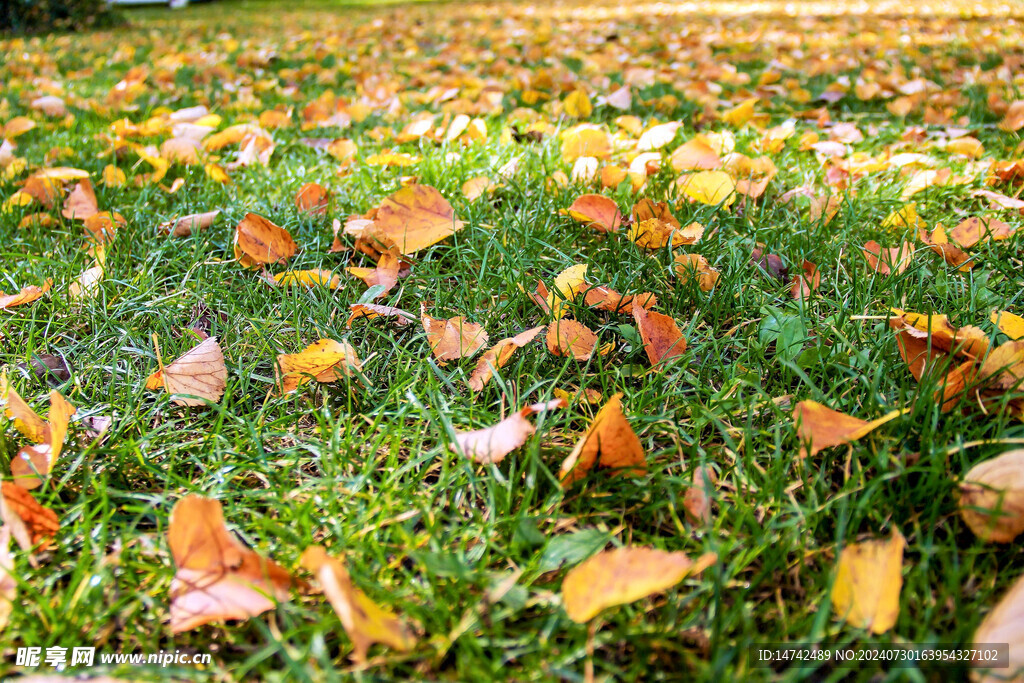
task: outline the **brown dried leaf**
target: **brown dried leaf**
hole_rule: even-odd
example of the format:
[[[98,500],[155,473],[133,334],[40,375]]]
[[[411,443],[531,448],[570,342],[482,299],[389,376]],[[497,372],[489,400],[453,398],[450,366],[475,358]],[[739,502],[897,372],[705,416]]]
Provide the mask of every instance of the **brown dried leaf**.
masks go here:
[[[525,331],[515,336],[501,340],[487,350],[478,362],[468,381],[471,390],[478,392],[488,383],[496,370],[504,366],[511,358],[516,349],[525,347],[544,329],[543,325]]]
[[[644,349],[653,367],[666,360],[683,355],[687,346],[686,341],[674,320],[670,317],[644,308],[635,300],[632,307],[632,313],[644,344]]]
[[[616,393],[599,411],[587,431],[577,443],[574,449],[562,464],[559,473],[564,488],[585,477],[593,467],[616,469],[619,473],[641,476],[647,471],[643,446],[622,411],[621,393]]]
[[[78,182],[72,191],[65,200],[62,215],[69,219],[86,220],[99,212],[96,197],[90,180],[86,178]]]
[[[146,388],[153,390],[162,387],[169,393],[173,395],[172,402],[182,406],[202,406],[209,402],[218,402],[223,395],[226,385],[227,372],[222,351],[215,337],[210,337],[187,352],[169,365],[154,373],[147,379]]]
[[[350,304],[351,313],[346,326],[350,328],[353,321],[362,318],[372,319],[377,317],[394,318],[395,325],[404,326],[416,321],[416,315],[398,308],[371,304]]]
[[[549,324],[546,337],[548,350],[555,356],[570,357],[580,361],[588,360],[595,351],[598,339],[596,334],[586,326],[576,321],[567,319],[558,319]]]
[[[244,267],[253,267],[261,264],[284,263],[297,252],[298,246],[287,231],[263,217],[249,212],[237,226],[234,242],[234,255]]]
[[[188,215],[159,224],[158,228],[161,232],[170,234],[176,237],[187,237],[201,230],[204,230],[211,226],[220,213],[220,209],[214,211]]]

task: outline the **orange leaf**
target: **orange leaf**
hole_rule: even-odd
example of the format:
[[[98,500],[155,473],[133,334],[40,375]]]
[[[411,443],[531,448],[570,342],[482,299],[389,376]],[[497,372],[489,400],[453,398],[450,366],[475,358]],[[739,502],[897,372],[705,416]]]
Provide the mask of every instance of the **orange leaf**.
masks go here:
[[[71,219],[86,220],[99,212],[96,197],[91,182],[86,178],[78,182],[65,201],[62,214],[66,218]]]
[[[1024,339],[1024,318],[1005,311],[999,312],[994,311],[990,317],[991,322],[996,325],[1005,334],[1013,340]]]
[[[648,249],[659,249],[672,242],[678,245],[695,243],[704,232],[701,225],[699,234],[690,229],[701,224],[695,223],[687,228],[693,233],[684,237],[681,233],[677,242],[675,234],[681,227],[680,223],[671,213],[668,206],[665,202],[656,202],[646,198],[639,201],[633,208],[633,220],[629,227],[628,238],[641,247]]]
[[[598,286],[590,287],[584,282],[586,289],[584,299],[585,303],[592,308],[618,313],[625,313],[630,311],[635,300],[644,308],[649,309],[656,305],[657,299],[653,293],[645,292],[634,295],[624,295],[605,286]]]
[[[480,392],[489,381],[496,370],[504,366],[510,359],[516,349],[524,347],[534,339],[544,327],[540,326],[525,331],[515,336],[501,340],[484,353],[468,380],[468,384],[473,391]]]
[[[295,197],[295,204],[299,211],[314,214],[321,215],[326,213],[329,203],[330,194],[327,189],[317,183],[310,182],[305,184],[300,188]]]
[[[348,342],[328,339],[321,339],[297,354],[281,354],[277,355],[278,381],[282,394],[292,392],[301,384],[313,379],[322,383],[330,383],[343,376],[352,377],[352,370],[361,371],[361,363],[354,350]]]
[[[697,254],[676,253],[674,257],[673,271],[680,278],[680,282],[684,285],[692,279],[696,277],[700,291],[709,292],[714,289],[718,281],[720,273],[710,265],[706,258]]]
[[[624,547],[599,552],[567,572],[562,585],[563,604],[570,619],[578,623],[586,623],[606,608],[629,603],[669,589],[688,577],[696,575],[716,562],[717,554],[708,553],[693,561],[684,552],[670,552],[648,547]]]
[[[963,248],[969,248],[990,238],[994,240],[1005,240],[1014,234],[1015,228],[999,220],[988,218],[970,217],[949,231],[949,238]]]
[[[49,549],[60,525],[55,512],[39,504],[27,490],[10,482],[3,482],[0,486],[0,518],[11,527],[12,533],[21,548],[27,551],[37,548],[41,552]]]
[[[277,601],[286,601],[293,580],[285,569],[240,544],[226,528],[221,502],[194,495],[179,500],[172,510],[168,532],[168,543],[177,571],[170,587],[171,605],[171,629],[173,633],[180,633],[214,621],[251,618],[275,607]]]
[[[360,318],[366,318],[371,319],[379,317],[395,318],[395,324],[399,326],[405,326],[416,320],[416,315],[397,308],[372,304],[350,304],[351,314],[346,326],[350,328],[353,321]]]
[[[218,402],[223,395],[226,385],[227,372],[222,351],[215,336],[206,339],[173,362],[147,378],[146,388],[153,390],[163,387],[167,392],[175,396],[171,402],[183,406],[202,406],[209,402]]]
[[[475,355],[488,342],[488,334],[481,325],[468,322],[461,316],[454,317],[449,319],[436,319],[424,314],[420,318],[432,351],[438,361],[445,362]]]
[[[274,281],[281,286],[301,287],[312,288],[321,286],[332,290],[341,288],[340,277],[329,270],[316,269],[312,270],[287,271],[274,275]]]
[[[39,299],[50,290],[52,283],[52,279],[47,279],[42,286],[27,286],[21,289],[17,294],[6,295],[0,290],[0,309],[8,309],[33,302]]]
[[[106,211],[92,215],[83,222],[89,238],[100,243],[108,243],[113,240],[114,235],[117,229],[125,227],[127,223],[126,219],[119,213]]]
[[[498,463],[514,450],[523,445],[528,437],[536,431],[527,418],[543,411],[566,407],[568,403],[563,399],[556,399],[545,403],[539,403],[528,406],[490,427],[472,431],[456,433],[454,445],[469,458],[480,463]]]
[[[76,412],[76,408],[57,391],[50,391],[50,410],[43,443],[21,448],[11,463],[11,471],[18,486],[27,489],[32,489],[42,485],[43,480],[39,477],[49,475],[60,454],[67,432],[70,417]]]
[[[402,254],[410,255],[443,240],[462,228],[464,224],[455,217],[452,207],[439,191],[427,185],[411,185],[397,191],[382,202],[372,224],[367,229],[369,236],[386,238],[396,245]]]
[[[596,334],[586,326],[576,321],[567,319],[559,319],[549,324],[546,338],[548,350],[555,356],[570,357],[580,361],[588,360],[594,353],[598,339]]]
[[[790,290],[792,298],[797,299],[803,299],[809,297],[817,290],[820,285],[821,276],[819,271],[817,265],[810,261],[804,260],[802,266],[802,273],[794,277],[791,286]]]
[[[584,194],[577,198],[573,203],[564,213],[576,221],[584,224],[601,232],[616,232],[622,223],[622,216],[616,203],[609,198],[596,194]]]
[[[374,298],[380,298],[386,295],[397,283],[402,263],[396,248],[393,247],[387,251],[381,253],[375,268],[348,267],[347,272],[360,279],[369,287],[381,285],[385,288]]]
[[[644,308],[635,300],[632,306],[632,313],[644,344],[644,349],[652,365],[657,365],[665,360],[683,355],[687,346],[686,341],[674,320],[670,317]]]
[[[234,243],[235,258],[245,267],[252,267],[261,264],[284,263],[296,253],[298,246],[287,231],[263,217],[249,212],[237,226]]]
[[[692,170],[713,170],[721,167],[721,161],[716,150],[701,137],[697,137],[685,143],[674,150],[670,158],[671,167],[677,172]]]
[[[577,443],[574,449],[561,465],[560,477],[564,488],[585,477],[593,467],[612,468],[622,473],[641,476],[647,472],[644,449],[622,411],[621,393],[617,393],[610,398],[597,414],[587,431]]]
[[[895,410],[871,422],[865,421],[833,410],[814,401],[806,400],[798,403],[793,409],[793,419],[797,427],[801,445],[800,457],[813,456],[824,449],[858,440],[878,427],[907,412],[906,410]]]

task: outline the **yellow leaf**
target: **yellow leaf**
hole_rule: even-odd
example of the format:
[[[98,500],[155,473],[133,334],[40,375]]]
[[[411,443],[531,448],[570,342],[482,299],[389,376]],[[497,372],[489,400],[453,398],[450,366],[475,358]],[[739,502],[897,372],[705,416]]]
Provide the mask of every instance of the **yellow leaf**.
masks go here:
[[[421,319],[432,352],[438,361],[445,362],[475,355],[488,342],[488,334],[481,325],[468,322],[461,316],[454,317],[449,319],[436,319],[424,314]]]
[[[125,184],[127,179],[125,172],[112,164],[108,164],[104,169],[102,173],[102,180],[105,186],[110,187],[119,187]]]
[[[726,207],[730,206],[736,199],[736,185],[732,177],[724,171],[701,171],[693,174],[683,175],[677,180],[677,184],[684,195],[697,202],[710,205],[716,205],[721,204]]]
[[[993,324],[996,324],[999,329],[1013,340],[1019,340],[1024,338],[1024,318],[1005,311],[999,312],[994,311],[991,315],[990,319]]]
[[[351,376],[353,371],[361,370],[361,363],[350,344],[329,339],[322,339],[297,354],[279,354],[277,358],[278,374],[278,381],[282,394],[292,392],[301,384],[313,379],[322,383],[330,383],[343,376]]]
[[[593,109],[591,102],[586,92],[580,88],[567,95],[563,102],[564,110],[568,116],[579,119],[586,119],[590,117]]]
[[[832,604],[836,613],[856,628],[864,628],[875,634],[885,633],[895,625],[898,616],[900,592],[903,584],[902,569],[905,540],[895,528],[892,536],[888,541],[876,540],[846,546],[842,551],[831,595]]]
[[[415,184],[401,189],[383,200],[371,225],[367,227],[365,236],[382,238],[396,245],[402,254],[412,254],[443,240],[463,228],[465,224],[456,218],[452,207],[439,191],[430,186]]]
[[[671,588],[689,576],[697,575],[717,561],[717,555],[713,553],[704,554],[695,561],[682,552],[670,552],[648,547],[623,547],[600,552],[579,564],[567,573],[562,585],[563,604],[570,619],[578,623],[585,623],[609,607],[630,603]]]
[[[340,561],[329,556],[321,546],[309,546],[300,558],[301,565],[315,574],[328,600],[338,615],[353,644],[353,659],[359,663],[365,662],[370,646],[374,643],[381,643],[404,653],[416,646],[416,639],[396,615],[380,607],[353,584],[347,571]]]
[[[341,287],[339,276],[328,270],[316,269],[310,270],[287,271],[274,275],[274,280],[279,284],[283,286],[301,286],[309,288],[321,286],[331,289],[337,289]]]
[[[564,316],[567,308],[565,302],[573,300],[585,285],[585,278],[588,266],[584,264],[578,264],[565,269],[556,277],[553,289],[546,297],[546,304],[553,317],[558,319]]]

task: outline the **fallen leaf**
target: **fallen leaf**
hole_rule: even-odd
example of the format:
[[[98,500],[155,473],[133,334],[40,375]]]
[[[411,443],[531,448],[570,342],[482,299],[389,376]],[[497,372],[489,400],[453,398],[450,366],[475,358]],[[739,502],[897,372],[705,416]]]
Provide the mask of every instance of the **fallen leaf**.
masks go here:
[[[587,264],[577,264],[563,270],[555,279],[553,289],[549,294],[545,288],[542,294],[543,283],[539,283],[538,296],[544,297],[537,303],[557,320],[563,317],[567,311],[566,303],[572,301],[586,285],[585,277],[588,268]]]
[[[464,182],[461,187],[461,191],[468,201],[472,202],[487,192],[491,191],[497,187],[487,176],[478,176]]]
[[[567,131],[563,134],[561,151],[563,159],[567,163],[572,162],[581,157],[593,157],[599,159],[607,158],[612,153],[612,145],[610,137],[607,132],[589,124],[583,124]]]
[[[577,623],[587,623],[606,608],[629,603],[667,590],[688,577],[697,575],[715,563],[718,559],[715,553],[706,553],[694,561],[682,552],[672,552],[646,547],[622,547],[597,553],[573,568],[565,576],[562,586],[563,605],[570,619]]]
[[[263,217],[249,212],[237,226],[234,241],[234,256],[244,267],[254,267],[261,264],[284,263],[297,252],[298,246],[287,231]]]
[[[994,388],[1001,390],[1009,390],[1019,387],[1024,380],[1024,340],[1020,341],[1008,341],[993,349],[985,358],[978,371],[979,380],[989,380]]]
[[[670,164],[676,172],[695,170],[713,170],[721,167],[721,160],[718,154],[712,146],[706,142],[704,138],[698,136],[675,149],[670,157]]]
[[[300,385],[313,379],[321,383],[332,383],[343,376],[351,377],[354,371],[361,371],[361,363],[354,350],[348,342],[328,339],[321,339],[296,354],[279,354],[277,358],[278,384],[282,394],[294,391]]]
[[[495,371],[503,367],[511,358],[516,349],[525,347],[544,329],[543,325],[526,330],[515,336],[504,339],[498,342],[485,352],[477,364],[468,381],[469,387],[476,392],[482,391],[483,387],[488,383]]]
[[[931,251],[940,255],[945,262],[958,268],[962,271],[968,271],[976,265],[969,255],[955,245],[949,243],[944,227],[940,222],[930,234],[924,229],[919,230],[919,236]]]
[[[274,608],[277,602],[287,600],[293,580],[285,569],[240,544],[226,528],[221,502],[191,494],[178,501],[171,512],[168,534],[168,543],[177,571],[171,584],[170,624],[172,633],[180,633],[214,621],[251,618]]]
[[[553,390],[553,396],[566,400],[569,405],[578,402],[582,402],[591,405],[596,405],[602,403],[603,398],[601,393],[593,389],[580,389],[577,387],[570,387],[571,391],[564,390],[556,386]]]
[[[568,94],[563,102],[563,107],[567,116],[579,119],[584,119],[589,118],[592,112],[592,104],[586,92],[581,89],[577,89]]]
[[[962,519],[977,537],[985,541],[1008,543],[1024,532],[1024,450],[1009,451],[972,467],[967,473],[959,487],[958,507]]]
[[[685,196],[696,202],[708,205],[721,205],[727,208],[736,200],[736,184],[731,175],[723,171],[700,171],[696,173],[682,175],[677,181],[677,185]]]
[[[658,202],[645,198],[636,203],[633,208],[633,220],[629,227],[628,238],[642,248],[654,250],[659,249],[671,243],[675,246],[694,243],[703,233],[703,227],[698,223],[692,224],[688,230],[694,226],[700,226],[700,234],[696,235],[696,239],[688,239],[682,236],[678,241],[674,239],[674,233],[681,228],[679,221],[672,215],[667,204],[663,202]]]
[[[70,417],[76,413],[76,408],[54,389],[50,394],[50,409],[42,439],[34,444],[21,448],[11,462],[11,470],[14,481],[20,487],[31,490],[42,485],[44,477],[49,475],[61,452],[67,433]]]
[[[274,275],[273,279],[278,285],[288,287],[304,287],[308,288],[323,287],[333,290],[341,288],[341,281],[339,276],[328,270],[318,269],[311,270],[287,271]]]
[[[101,244],[112,242],[116,231],[120,228],[127,226],[127,221],[120,213],[104,211],[93,215],[86,219],[83,226],[87,232],[87,236],[92,240]]]
[[[656,366],[666,360],[683,355],[687,346],[686,341],[674,320],[669,316],[645,309],[635,300],[632,306],[632,313],[644,345],[644,349],[652,366]]]
[[[618,473],[641,476],[647,473],[646,460],[643,447],[622,411],[621,393],[617,393],[602,407],[585,433],[560,467],[560,479],[563,486],[567,487],[586,476],[593,467],[614,469]]]
[[[629,313],[635,300],[644,308],[649,309],[657,304],[657,298],[653,293],[645,292],[634,295],[625,295],[604,286],[590,286],[584,282],[585,291],[584,298],[585,304],[592,308],[617,313]]]
[[[819,271],[817,265],[804,259],[802,266],[802,273],[794,277],[790,290],[792,298],[797,299],[804,299],[809,297],[820,287],[821,276]]]
[[[589,360],[595,351],[598,339],[596,334],[583,324],[573,320],[565,319],[558,319],[548,325],[546,338],[548,350],[556,356],[569,357],[581,361]]]
[[[493,426],[466,432],[456,432],[453,447],[477,463],[494,464],[501,462],[509,453],[523,445],[528,437],[534,433],[535,429],[528,419],[532,415],[549,410],[566,407],[568,403],[562,399],[556,399],[548,402],[530,405],[502,420]]]
[[[620,226],[623,218],[616,203],[609,198],[598,194],[584,194],[577,198],[573,203],[564,213],[576,221],[602,232],[616,232]]]
[[[988,218],[970,217],[951,229],[948,234],[949,238],[963,248],[969,248],[989,239],[998,240],[1005,240],[1014,234],[1016,228],[996,219]]]
[[[1005,311],[1000,312],[994,311],[990,317],[991,322],[997,326],[999,330],[1005,334],[1012,340],[1019,340],[1024,338],[1024,318]]]
[[[683,497],[683,504],[686,511],[686,517],[692,524],[709,524],[711,520],[711,505],[716,479],[714,470],[706,466],[700,466],[694,471],[693,482],[686,490]]]
[[[971,679],[972,683],[1005,683],[1020,678],[1020,673],[1024,668],[1024,645],[1021,641],[1024,634],[1024,577],[1020,577],[1006,592],[992,611],[987,614],[975,632],[973,639],[974,647],[980,649],[988,648],[993,643],[1008,643],[1008,660],[1003,660],[1007,668],[991,668],[994,663],[978,659],[972,662],[972,666],[981,671],[972,672]]]
[[[899,531],[894,529],[892,537],[888,540],[875,540],[849,545],[843,548],[831,594],[833,610],[855,628],[863,628],[874,634],[882,634],[893,628],[898,617],[900,592],[903,584],[902,572],[905,541]]]
[[[85,220],[99,213],[96,197],[91,182],[86,178],[78,182],[65,200],[62,213],[65,218],[72,219]]]
[[[14,610],[17,593],[17,579],[13,576],[14,566],[14,556],[10,549],[11,533],[11,526],[5,525],[0,528],[0,632],[4,631]]]
[[[750,263],[762,269],[771,276],[776,278],[782,282],[788,281],[788,270],[781,258],[774,254],[765,254],[761,247],[756,247],[751,254]]]
[[[885,248],[875,241],[868,241],[862,249],[871,269],[882,275],[888,275],[895,271],[898,274],[904,272],[909,265],[914,249],[910,242],[904,241],[900,247]]]
[[[157,227],[161,232],[170,234],[176,237],[187,237],[201,230],[204,230],[211,226],[220,213],[220,209],[214,211],[188,215],[172,220],[163,222]]]
[[[347,271],[352,275],[360,279],[369,287],[380,285],[384,289],[377,294],[376,298],[381,298],[391,291],[397,283],[402,264],[397,248],[393,248],[381,253],[375,268],[348,267]]]
[[[300,189],[295,196],[295,204],[299,211],[317,215],[321,215],[326,213],[330,202],[330,194],[327,189],[317,183],[305,183]]]
[[[488,342],[488,334],[481,325],[465,321],[464,317],[459,316],[448,319],[435,319],[423,313],[421,321],[433,354],[438,361],[445,362],[475,355]]]
[[[367,228],[368,236],[385,238],[397,245],[401,254],[409,255],[442,241],[464,227],[464,223],[456,218],[452,207],[439,191],[430,186],[417,184],[405,187],[383,200],[371,225]]]
[[[394,614],[380,607],[354,585],[343,563],[327,554],[321,546],[309,546],[302,554],[299,564],[315,574],[328,600],[341,620],[342,624],[353,643],[353,659],[359,664],[365,663],[370,646],[375,643],[380,643],[402,652],[415,648],[416,639],[402,621]]]
[[[225,392],[227,372],[223,354],[216,337],[210,337],[191,349],[172,363],[164,367],[157,351],[158,359],[161,369],[147,377],[146,388],[152,390],[163,388],[172,396],[172,403],[183,406],[202,406],[210,402],[217,403]]]
[[[54,511],[39,504],[28,490],[9,482],[3,482],[0,486],[0,517],[11,529],[11,534],[23,550],[43,552],[49,548],[59,529],[58,517]]]
[[[22,288],[17,294],[7,295],[0,291],[0,309],[8,309],[34,302],[39,299],[50,290],[52,283],[52,279],[47,279],[42,286],[36,286],[32,285]]]
[[[873,421],[868,422],[833,410],[814,401],[806,400],[798,403],[793,410],[793,420],[796,425],[801,444],[800,457],[813,456],[824,449],[858,440],[878,427],[905,413],[907,410],[895,410]]]
[[[379,317],[394,318],[397,326],[405,326],[417,320],[415,315],[398,308],[391,307],[372,304],[351,304],[350,307],[351,314],[347,323],[347,327],[351,328],[352,322],[357,319],[364,318],[371,319]]]
[[[705,292],[711,292],[718,282],[720,275],[719,271],[710,266],[709,262],[703,256],[695,254],[676,253],[673,258],[674,263],[673,269],[682,284],[689,282],[692,278],[696,278],[700,289]]]

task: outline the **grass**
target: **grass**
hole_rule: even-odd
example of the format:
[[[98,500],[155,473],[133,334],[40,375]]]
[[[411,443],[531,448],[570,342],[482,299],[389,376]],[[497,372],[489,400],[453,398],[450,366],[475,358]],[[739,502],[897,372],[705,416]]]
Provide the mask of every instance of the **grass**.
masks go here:
[[[664,81],[634,90],[635,116],[685,123],[672,148],[701,128],[730,128],[699,117],[704,107],[675,86],[697,64],[733,65],[757,79],[772,61],[815,97],[839,77],[879,79],[896,59],[933,81],[994,159],[1019,158],[1018,137],[995,128],[988,93],[1020,98],[997,72],[1024,57],[1024,45],[1011,25],[976,8],[974,16],[915,15],[912,1],[905,16],[844,14],[843,6],[806,5],[803,21],[769,13],[723,19],[731,4],[679,15],[642,5],[605,16],[507,4],[352,9],[330,3],[272,13],[267,4],[215,3],[178,12],[132,11],[129,30],[2,43],[0,119],[28,113],[27,94],[55,79],[75,95],[70,125],[46,124],[16,139],[30,166],[71,165],[91,172],[100,204],[129,220],[109,249],[106,274],[95,298],[71,302],[65,287],[91,263],[79,224],[18,228],[27,207],[0,215],[0,290],[55,280],[50,296],[0,316],[0,362],[32,406],[43,412],[48,385],[21,365],[44,353],[66,357],[73,374],[57,387],[81,411],[55,475],[36,497],[61,517],[55,547],[38,568],[16,553],[17,606],[0,639],[6,673],[32,672],[13,665],[16,647],[94,645],[103,653],[172,651],[213,653],[212,667],[111,667],[104,672],[133,680],[583,680],[590,661],[599,680],[960,679],[964,668],[771,671],[750,666],[749,651],[766,642],[860,643],[969,642],[983,616],[1016,578],[1021,550],[978,542],[956,515],[956,479],[974,464],[1006,450],[1024,429],[1006,410],[941,412],[930,385],[913,381],[882,318],[889,307],[950,314],[956,323],[984,326],[993,308],[1021,313],[1021,238],[978,246],[979,267],[963,275],[920,246],[908,271],[889,277],[869,271],[858,251],[867,239],[894,245],[903,235],[879,226],[898,207],[904,182],[896,171],[874,172],[856,183],[833,222],[811,221],[800,205],[779,205],[777,195],[811,180],[823,188],[820,162],[791,141],[773,158],[780,171],[764,197],[741,211],[674,201],[680,223],[699,220],[710,228],[696,250],[722,273],[711,294],[672,276],[668,250],[649,256],[620,234],[601,236],[557,214],[592,185],[553,187],[546,181],[563,163],[556,134],[532,144],[499,139],[523,87],[495,61],[591,83],[591,92],[606,93],[625,76],[587,63],[588,54],[630,50],[640,66],[666,64],[665,45],[682,40],[684,61]],[[651,373],[631,318],[573,306],[572,315],[618,347],[585,363],[553,357],[537,342],[519,352],[480,395],[464,386],[475,361],[436,364],[421,328],[345,322],[365,288],[352,278],[341,291],[273,289],[232,261],[233,227],[251,210],[288,229],[302,248],[288,267],[341,270],[361,257],[329,253],[332,220],[374,207],[410,174],[442,191],[468,226],[448,241],[417,254],[412,272],[381,303],[480,322],[495,341],[546,321],[522,291],[576,263],[588,263],[590,277],[621,291],[651,290],[682,329],[690,349],[682,361]],[[375,114],[346,130],[278,129],[272,162],[232,172],[233,185],[216,185],[199,167],[172,166],[186,186],[173,195],[154,186],[107,188],[99,183],[110,122],[206,102],[230,124],[279,104],[300,107],[326,89],[354,98],[359,71],[386,70],[404,90],[426,91],[445,74],[499,79],[505,89],[502,110],[486,117],[489,141],[467,145],[414,142],[394,146],[424,159],[411,169],[382,169],[361,162],[387,145],[374,140],[379,127],[399,131],[410,116]],[[229,526],[249,546],[291,569],[310,543],[344,556],[357,586],[414,623],[421,642],[410,654],[375,648],[367,671],[351,667],[351,643],[323,596],[297,596],[261,618],[170,635],[167,592],[175,570],[166,542],[170,508],[190,491],[221,500]],[[537,418],[537,434],[498,466],[477,466],[447,449],[452,431],[481,427],[569,385],[625,395],[626,411],[647,452],[649,473],[639,479],[594,475],[570,490],[561,489],[556,472],[597,408],[579,405]],[[605,546],[640,545],[720,556],[716,567],[664,594],[603,612],[592,637],[562,610],[559,587],[566,569]],[[842,623],[828,601],[841,547],[896,528],[908,538],[899,619],[891,633],[872,635]],[[165,360],[175,358],[194,344],[182,331],[204,310],[224,347],[230,377],[224,399],[205,409],[182,409],[142,387],[157,363],[150,337],[157,334]],[[349,340],[364,361],[365,381],[344,379],[281,397],[272,393],[275,355],[295,352],[321,337]],[[855,443],[800,463],[790,409],[805,398],[869,420],[901,407],[911,412]],[[966,163],[935,147],[898,145],[908,126],[924,125],[922,108],[905,118],[889,115],[882,101],[848,97],[828,106],[833,121],[854,121],[867,133],[857,152],[924,151],[961,173]],[[980,180],[930,189],[914,197],[927,222],[954,225],[970,214],[996,215],[970,194]],[[822,269],[821,290],[804,304],[790,299],[787,286],[748,262],[758,242],[794,270],[807,258]],[[98,113],[89,108],[138,63],[154,77],[133,111]],[[712,523],[686,522],[682,500],[698,465],[718,472]],[[351,174],[339,178],[335,161],[298,142],[317,135],[350,137],[360,146]],[[160,236],[155,226],[173,215],[221,209],[213,228],[183,240]],[[522,170],[489,198],[468,202],[459,188],[471,176],[490,174],[515,157]],[[300,215],[291,199],[310,180],[334,192],[329,216]],[[758,104],[775,125],[810,106],[781,93]],[[280,83],[248,100],[223,84],[237,78]],[[2,469],[25,442],[8,422],[0,433]],[[708,72],[723,88],[720,100],[739,102],[751,86]],[[674,174],[667,167],[648,184],[647,197],[669,198]],[[114,418],[104,441],[87,439],[82,417]],[[258,72],[236,67],[237,58],[264,50],[276,56]],[[757,157],[758,130],[736,129],[737,150]],[[626,211],[637,199],[625,186],[605,191]],[[617,131],[614,111],[599,106],[590,120]],[[868,23],[884,66],[864,56]],[[973,64],[982,65],[977,85],[958,85]],[[685,35],[708,36],[711,59]],[[516,583],[497,600],[488,594],[513,575]],[[543,43],[542,21],[552,22],[554,43]],[[575,38],[605,38],[592,52]],[[16,190],[18,177],[2,181],[4,197]],[[1020,215],[997,214],[1020,228]],[[132,154],[120,162],[132,178]]]

